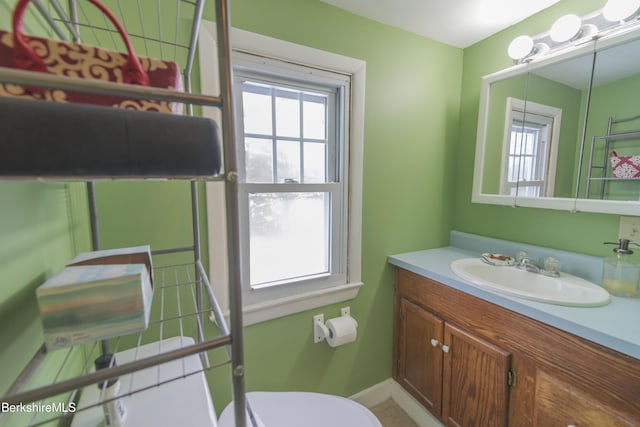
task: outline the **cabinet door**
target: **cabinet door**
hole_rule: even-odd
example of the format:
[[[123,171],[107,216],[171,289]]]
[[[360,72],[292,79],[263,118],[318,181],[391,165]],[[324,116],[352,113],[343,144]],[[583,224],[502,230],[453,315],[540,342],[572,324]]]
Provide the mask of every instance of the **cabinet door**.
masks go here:
[[[510,367],[511,354],[452,325],[447,323],[444,331],[445,339],[443,349],[444,356],[443,391],[443,411],[442,418],[447,426],[475,426],[498,427],[507,425],[508,405],[508,371]]]
[[[534,426],[556,426],[595,427],[630,427],[637,426],[638,419],[633,420],[602,404],[597,399],[565,382],[543,371],[538,371],[536,378],[536,385],[534,411]],[[595,394],[601,390],[594,390]]]
[[[441,414],[442,367],[443,354],[439,347],[442,342],[443,321],[405,298],[400,298],[400,316],[398,360],[398,382],[408,391],[424,406],[437,416]]]

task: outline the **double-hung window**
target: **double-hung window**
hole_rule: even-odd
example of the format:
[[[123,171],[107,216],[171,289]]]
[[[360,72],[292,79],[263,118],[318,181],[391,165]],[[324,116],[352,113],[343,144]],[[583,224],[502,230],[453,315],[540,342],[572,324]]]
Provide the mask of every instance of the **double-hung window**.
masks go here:
[[[240,184],[240,220],[244,299],[249,304],[276,297],[284,297],[307,290],[344,284],[347,279],[349,143],[347,128],[349,121],[349,76],[243,53],[234,53],[234,96],[236,112],[236,140],[238,152]]]
[[[365,63],[360,60],[232,28],[232,61],[234,76],[233,94],[239,181],[239,211],[244,324],[250,324],[354,298],[362,285],[361,278],[362,169],[364,140],[364,117]],[[210,274],[213,289],[226,310],[227,267],[224,186],[218,182],[207,183],[207,198]],[[215,43],[215,24],[206,22],[200,36],[200,60],[202,77],[201,83],[204,93],[217,93],[216,78],[217,66],[212,47]],[[204,115],[216,119],[215,111],[205,108]]]
[[[525,101],[508,97],[507,102],[506,122],[501,184],[501,194],[517,195],[521,197],[536,197],[553,196],[555,184],[556,165],[561,115],[562,111],[554,107],[529,101]]]
[[[526,117],[521,113],[514,113],[509,149],[508,172],[506,185],[510,188],[510,194],[514,195],[517,186],[519,196],[538,197],[545,195],[547,179],[547,168],[550,140],[550,129],[553,123],[552,118],[530,114]]]

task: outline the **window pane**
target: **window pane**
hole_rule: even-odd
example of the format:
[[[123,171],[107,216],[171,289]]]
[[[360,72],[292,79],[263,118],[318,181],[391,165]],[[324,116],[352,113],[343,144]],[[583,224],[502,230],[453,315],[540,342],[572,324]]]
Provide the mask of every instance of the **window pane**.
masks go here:
[[[322,183],[326,182],[326,143],[306,142],[304,145],[304,183]]]
[[[326,97],[312,96],[307,95],[303,104],[303,120],[304,138],[316,139],[320,139],[324,140],[326,137],[325,128],[326,130]]]
[[[521,171],[520,172],[519,180],[529,181],[532,180],[533,158],[523,156],[520,160]]]
[[[273,282],[326,273],[329,271],[329,249],[330,241],[328,227],[329,221],[330,193],[316,192],[312,193],[262,193],[249,195],[250,231],[250,275],[252,288]]]
[[[518,186],[518,196],[531,197],[539,197],[540,195],[540,187],[538,186]]]
[[[296,141],[279,141],[277,143],[277,182],[300,182],[300,144]]]
[[[243,101],[244,129],[245,133],[253,134],[272,135],[272,120],[271,97],[268,93],[256,93],[243,91]],[[255,87],[245,84],[244,90]]]
[[[273,155],[272,144],[270,140],[251,138],[245,138],[245,151],[246,173],[246,178],[247,182],[258,183],[273,183]]]
[[[535,155],[535,150],[537,135],[536,133],[531,131],[532,130],[529,130],[524,133],[525,138],[524,145],[524,154],[530,155]]]
[[[508,169],[508,182],[517,182],[518,164],[518,158],[515,156],[510,156],[509,158]]]
[[[276,135],[282,137],[300,137],[300,104],[298,96],[298,92],[294,92],[278,89],[276,92],[277,96],[275,101],[276,105]]]

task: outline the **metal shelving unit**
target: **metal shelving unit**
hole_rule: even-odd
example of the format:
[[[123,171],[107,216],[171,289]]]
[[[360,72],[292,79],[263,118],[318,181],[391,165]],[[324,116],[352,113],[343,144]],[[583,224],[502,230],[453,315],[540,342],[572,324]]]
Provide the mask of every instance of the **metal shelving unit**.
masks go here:
[[[69,89],[87,93],[120,95],[129,97],[185,103],[189,116],[194,114],[194,105],[220,107],[223,139],[224,173],[214,176],[195,176],[190,180],[193,233],[193,245],[154,251],[154,255],[193,252],[193,264],[155,268],[155,283],[151,325],[145,331],[85,348],[86,353],[83,371],[69,379],[61,379],[62,366],[50,385],[24,390],[24,385],[45,356],[44,347],[34,358],[2,401],[11,404],[36,402],[68,392],[71,401],[84,386],[93,386],[110,378],[130,374],[193,355],[200,355],[202,369],[183,373],[170,380],[164,379],[159,385],[226,364],[231,365],[236,426],[246,426],[241,300],[239,285],[240,272],[238,243],[236,161],[235,157],[229,32],[230,24],[228,0],[214,0],[217,25],[220,89],[220,95],[193,93],[192,71],[205,0],[172,0],[175,5],[173,12],[166,8],[167,2],[148,0],[126,1],[112,0],[105,2],[127,29],[129,36],[143,47],[141,55],[152,56],[151,51],[158,48],[163,58],[167,51],[183,67],[185,92],[56,76],[4,68],[0,68],[0,81],[24,86]],[[229,268],[230,320],[229,328],[214,295],[201,260],[198,185],[198,180],[223,180],[226,188],[226,200]],[[64,7],[56,0],[50,0],[50,8],[35,0],[36,9],[59,38],[77,41],[88,31],[94,39],[111,39],[117,49],[112,30],[106,22],[88,22],[90,14],[84,11],[82,3],[72,0]],[[98,371],[92,371],[93,359],[110,345],[111,352],[174,335],[192,335],[195,343]],[[87,181],[94,250],[101,248],[93,182],[82,176],[73,176],[73,180]],[[163,39],[163,24],[174,13],[175,25],[171,41]],[[158,20],[156,30],[146,28],[141,17],[154,9]],[[212,351],[218,348],[226,348],[227,358],[218,362],[212,362],[216,357]],[[109,179],[144,179],[144,176],[113,176]],[[181,28],[186,16],[190,16],[191,26],[188,30]],[[133,17],[126,13],[134,4],[139,13]],[[32,426],[50,422],[31,420]],[[72,348],[63,359],[72,359]],[[126,390],[125,395],[145,390]],[[170,298],[177,304],[167,304]]]
[[[585,194],[585,198],[590,198],[592,183],[600,183],[598,195],[599,199],[604,199],[607,184],[612,182],[633,181],[638,181],[638,178],[619,178],[612,176],[609,155],[612,148],[613,144],[624,141],[640,141],[640,130],[635,130],[615,131],[616,127],[633,121],[640,120],[640,115],[636,116],[618,119],[609,118],[607,128],[607,134],[593,136],[590,149],[589,166]],[[602,159],[598,161],[596,152],[599,145],[602,147]],[[595,176],[595,171],[599,171],[599,176]]]

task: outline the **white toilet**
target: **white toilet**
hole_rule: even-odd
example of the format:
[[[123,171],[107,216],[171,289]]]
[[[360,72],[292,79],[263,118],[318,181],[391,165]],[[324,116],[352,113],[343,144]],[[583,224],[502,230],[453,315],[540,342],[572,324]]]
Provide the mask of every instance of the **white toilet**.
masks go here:
[[[342,397],[318,393],[302,392],[250,392],[245,394],[259,427],[382,427],[382,425],[369,409],[350,399]],[[218,421],[218,427],[235,427],[234,416],[234,407],[232,403],[224,409]],[[246,425],[251,426],[249,420]]]

